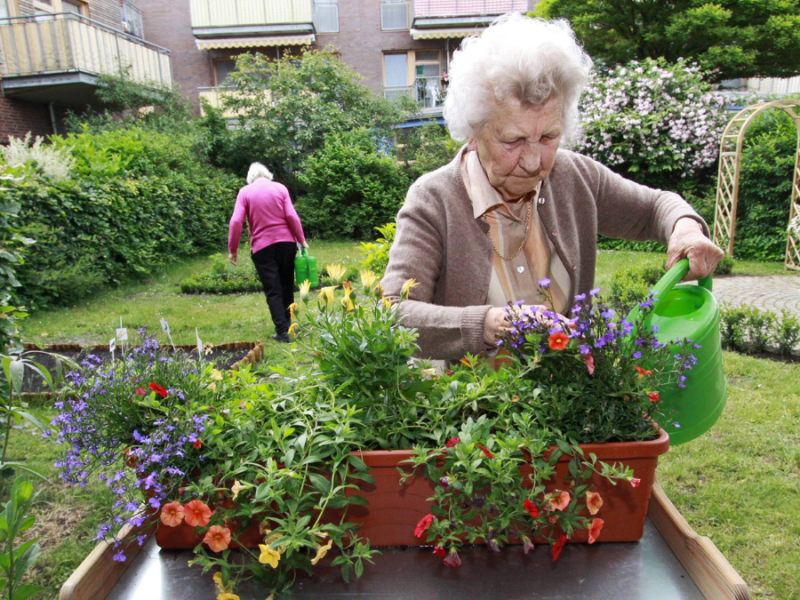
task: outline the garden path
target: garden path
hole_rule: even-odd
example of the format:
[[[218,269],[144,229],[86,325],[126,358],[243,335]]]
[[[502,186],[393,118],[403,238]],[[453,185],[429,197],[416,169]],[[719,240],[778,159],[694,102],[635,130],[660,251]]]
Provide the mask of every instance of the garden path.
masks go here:
[[[714,295],[721,302],[726,302],[736,306],[747,304],[763,309],[779,313],[784,308],[800,318],[800,274],[787,275],[735,276],[715,277],[713,284]]]

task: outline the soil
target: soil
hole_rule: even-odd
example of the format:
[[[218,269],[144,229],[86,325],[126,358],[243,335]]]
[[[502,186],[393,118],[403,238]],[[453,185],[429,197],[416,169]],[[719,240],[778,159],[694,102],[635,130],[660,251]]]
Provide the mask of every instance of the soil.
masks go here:
[[[111,353],[103,350],[90,350],[86,349],[79,351],[75,350],[57,351],[50,352],[44,351],[26,352],[23,357],[33,361],[43,366],[50,372],[51,376],[55,376],[56,361],[52,354],[56,354],[71,359],[80,365],[81,361],[89,354],[96,356],[102,360],[103,364],[108,364],[112,358]],[[211,363],[218,369],[223,370],[229,369],[234,364],[246,356],[252,348],[240,348],[231,350],[214,349],[203,356],[203,361]],[[52,391],[43,378],[33,371],[26,368],[25,373],[22,392],[47,392]],[[177,354],[197,359],[197,352],[178,348],[174,353],[171,349],[167,349],[167,355]],[[119,361],[123,358],[121,352],[117,350],[114,356],[115,361]],[[61,363],[65,374],[71,369],[65,364]]]

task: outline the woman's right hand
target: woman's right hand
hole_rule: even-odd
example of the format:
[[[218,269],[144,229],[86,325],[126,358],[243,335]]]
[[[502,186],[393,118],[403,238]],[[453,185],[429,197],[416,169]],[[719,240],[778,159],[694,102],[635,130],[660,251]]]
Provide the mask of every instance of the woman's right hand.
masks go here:
[[[492,307],[486,314],[484,325],[484,340],[487,346],[495,347],[504,332],[508,327],[506,319],[507,314],[505,308]]]
[[[302,244],[303,248],[307,249],[309,248],[309,244],[305,240]]]

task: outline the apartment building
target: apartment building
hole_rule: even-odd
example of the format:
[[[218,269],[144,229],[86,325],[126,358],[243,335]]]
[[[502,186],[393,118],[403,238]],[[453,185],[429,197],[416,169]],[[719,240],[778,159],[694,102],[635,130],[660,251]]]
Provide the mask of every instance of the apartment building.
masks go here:
[[[5,143],[9,135],[21,136],[29,132],[39,136],[59,132],[60,122],[67,109],[81,110],[88,106],[99,106],[95,93],[100,75],[127,72],[134,80],[151,84],[171,84],[172,74],[169,51],[145,40],[141,14],[133,0],[0,0],[0,143]]]
[[[246,52],[259,52],[274,58],[308,48],[334,47],[342,60],[359,72],[374,93],[394,98],[402,94],[414,97],[428,116],[439,117],[447,82],[446,76],[452,54],[464,37],[482,31],[496,16],[513,11],[526,12],[537,0],[137,0],[149,39],[172,51],[174,78],[185,95],[195,101],[199,113],[201,96],[218,107],[220,89],[235,66],[234,56]]]

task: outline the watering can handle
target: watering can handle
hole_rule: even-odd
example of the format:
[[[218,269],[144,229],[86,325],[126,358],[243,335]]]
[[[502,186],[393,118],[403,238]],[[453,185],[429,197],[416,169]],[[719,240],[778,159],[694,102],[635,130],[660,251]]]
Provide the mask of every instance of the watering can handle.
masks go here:
[[[657,295],[657,298],[662,298],[678,284],[689,272],[689,260],[685,258],[677,262],[657,283],[652,289],[653,293]],[[711,275],[698,281],[698,284],[709,291],[712,291],[712,276]]]
[[[306,257],[308,254],[308,252],[306,248],[301,248],[300,252],[300,256],[302,257]]]

